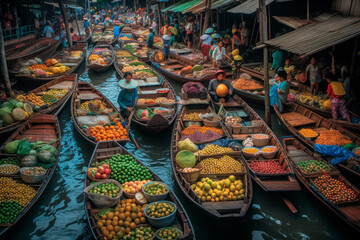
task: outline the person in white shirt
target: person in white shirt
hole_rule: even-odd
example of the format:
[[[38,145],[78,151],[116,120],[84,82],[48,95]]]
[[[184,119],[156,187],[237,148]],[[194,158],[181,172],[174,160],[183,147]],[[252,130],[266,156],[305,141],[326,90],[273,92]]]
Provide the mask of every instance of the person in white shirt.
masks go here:
[[[213,52],[212,56],[213,62],[213,68],[218,67],[220,67],[223,62],[225,58],[226,52],[225,53],[224,42],[222,41],[220,41],[218,45]]]
[[[191,46],[193,39],[193,19],[190,17],[188,22],[185,28],[186,30],[186,39],[188,48],[191,48]]]

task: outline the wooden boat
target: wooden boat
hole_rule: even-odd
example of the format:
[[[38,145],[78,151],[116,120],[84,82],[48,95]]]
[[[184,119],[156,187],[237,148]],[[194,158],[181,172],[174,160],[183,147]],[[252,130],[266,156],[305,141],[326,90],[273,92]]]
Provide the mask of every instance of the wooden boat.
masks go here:
[[[111,44],[106,43],[108,42],[100,41],[94,48],[91,54],[89,55],[93,54],[95,49],[98,48],[109,49],[111,52],[112,53],[111,62],[106,65],[96,64],[90,64],[90,61],[88,57],[87,59],[87,65],[89,69],[95,72],[103,72],[109,69],[113,64],[115,59],[115,55],[114,50]]]
[[[138,80],[139,84],[137,90],[139,99],[150,99],[163,98],[172,99],[174,103],[168,104],[157,103],[149,105],[143,104],[138,103],[134,111],[136,111],[139,109],[145,109],[148,107],[154,109],[158,107],[162,107],[166,108],[170,110],[170,115],[164,116],[158,113],[157,113],[149,120],[142,120],[134,114],[132,121],[141,128],[150,133],[155,134],[159,134],[163,131],[167,129],[172,125],[176,118],[178,111],[178,104],[175,91],[172,86],[163,76],[154,70],[144,63],[147,68],[152,70],[157,76],[155,80],[153,79],[150,81],[135,78],[133,74],[133,79]],[[122,80],[123,76],[122,67],[115,61],[115,68]],[[166,91],[162,91],[162,89],[167,89]]]
[[[75,127],[82,136],[89,142],[95,146],[97,142],[95,138],[91,136],[89,129],[89,125],[81,122],[89,122],[93,125],[104,125],[104,122],[112,123],[112,118],[119,118],[123,124],[124,120],[118,112],[116,107],[99,91],[88,82],[79,82],[77,87],[74,92],[72,96],[71,103],[71,114],[73,121]],[[79,105],[85,102],[92,100],[100,100],[105,107],[111,111],[111,118],[108,113],[98,114],[93,115],[89,116],[86,112],[77,111]],[[123,139],[115,140],[120,143],[125,143],[129,141],[129,129],[127,129],[127,138]],[[101,116],[100,120],[97,119],[98,116]]]
[[[59,89],[68,89],[69,91],[62,97],[55,102],[49,105],[40,108],[37,113],[46,114],[51,114],[58,115],[58,114],[66,104],[68,100],[71,96],[77,84],[77,74],[70,74],[65,76],[64,76],[54,80],[46,83],[35,89],[29,92],[36,94],[37,95],[47,90],[52,88]],[[19,121],[7,126],[0,127],[0,134],[7,133],[13,131],[21,126],[25,121]]]
[[[344,223],[354,229],[358,234],[360,231],[360,206],[359,197],[360,191],[357,189],[341,175],[339,173],[336,169],[334,169],[329,166],[331,170],[327,173],[332,177],[342,182],[347,186],[355,191],[357,195],[357,199],[354,201],[346,203],[335,204],[331,202],[322,195],[317,189],[313,182],[314,178],[322,175],[322,171],[314,174],[309,174],[304,172],[299,168],[297,166],[297,162],[302,161],[315,159],[319,161],[326,162],[323,158],[319,157],[313,150],[307,148],[299,142],[299,141],[292,137],[287,137],[283,139],[285,149],[288,156],[295,168],[295,172],[297,177],[303,185],[314,198],[323,206],[327,213],[331,213],[334,217],[335,216]]]
[[[39,39],[31,38],[26,40],[17,42],[9,45],[4,46],[5,50],[5,55],[7,56],[11,55],[15,53],[21,49],[23,49],[33,43],[37,41],[39,41]]]
[[[170,59],[157,63],[154,58],[154,54],[150,56],[151,63],[152,61],[152,66],[166,77],[177,82],[183,83],[192,82],[204,82],[209,80],[213,78],[214,75],[218,69],[210,68],[211,67],[203,69],[203,75],[199,76],[200,77],[195,77],[191,74],[188,74],[184,76],[180,75],[180,70],[187,66],[192,66],[196,65],[192,62],[183,58],[182,58],[178,55],[171,55]],[[227,76],[231,78],[231,73],[227,71]]]
[[[218,107],[223,106],[222,110],[220,113],[225,124],[226,117],[233,116],[240,117],[242,126],[240,129],[240,133],[234,133],[235,130],[229,129],[229,132],[234,140],[239,140],[241,141],[249,137],[253,134],[266,134],[270,136],[270,139],[266,146],[274,146],[279,150],[272,159],[267,159],[262,156],[258,156],[254,158],[243,155],[244,159],[247,164],[253,179],[256,183],[266,191],[297,191],[301,190],[299,185],[295,178],[293,169],[288,159],[280,142],[272,131],[268,126],[256,112],[243,100],[239,96],[235,94],[231,101],[220,104],[221,103],[215,103]],[[279,163],[284,172],[282,173],[263,173],[257,172],[251,168],[251,162],[264,162],[266,161],[275,161]]]
[[[7,61],[8,68],[11,68],[17,64],[21,62],[25,62],[30,59],[37,57],[41,59],[46,59],[54,54],[56,50],[61,43],[61,39],[55,40],[55,38],[45,38],[47,37],[36,40],[38,41],[33,42],[29,45],[26,45],[20,48],[15,52],[11,54],[6,57]]]
[[[59,53],[51,57],[52,58],[56,59],[60,63],[70,68],[70,69],[63,73],[56,74],[44,76],[44,77],[40,76],[36,76],[33,74],[25,74],[17,73],[15,76],[18,78],[29,80],[48,81],[50,81],[61,77],[70,74],[74,72],[80,67],[87,55],[87,43],[77,43],[72,47],[67,50],[59,52]],[[68,55],[72,51],[82,51],[82,55],[79,57],[72,57]]]
[[[104,30],[104,28],[96,27],[95,27],[92,29],[91,40],[93,43],[98,43],[99,41],[101,36],[99,38],[99,39],[95,38],[96,36],[94,34],[98,35],[97,34],[99,33],[101,35],[102,34]]]
[[[123,147],[114,141],[106,141],[97,143],[90,162],[89,163],[89,168],[94,163],[100,162],[111,157],[116,154],[129,155],[133,157],[139,165],[145,166]],[[173,226],[181,230],[184,234],[179,239],[189,239],[187,240],[195,239],[195,235],[190,219],[187,214],[184,208],[174,193],[170,189],[168,198],[165,200],[171,201],[176,204],[178,209],[175,222]],[[85,206],[86,216],[92,232],[94,239],[105,239],[100,229],[96,224],[96,220],[99,218],[97,214],[100,209],[97,209],[85,195]],[[155,181],[160,181],[162,180],[149,169]],[[87,176],[85,182],[85,187],[89,186],[90,182]]]
[[[243,99],[250,103],[263,106],[265,98],[264,95],[264,91],[263,82],[260,81],[255,79],[251,79],[250,75],[245,74],[241,74],[239,78],[244,78],[262,85],[262,88],[255,89],[249,90],[245,90],[239,89],[234,87],[234,89],[233,91],[237,94]],[[229,80],[232,85],[234,85],[234,83],[238,80]]]
[[[19,140],[26,139],[30,142],[42,141],[47,143],[56,142],[52,145],[58,150],[58,154],[54,163],[54,166],[48,169],[41,183],[33,184],[24,183],[21,178],[20,174],[12,175],[4,175],[0,174],[0,177],[8,177],[20,183],[22,183],[32,187],[36,190],[36,195],[28,204],[18,216],[14,222],[10,224],[0,224],[0,236],[4,236],[6,232],[20,222],[22,218],[26,215],[39,199],[50,181],[57,166],[59,158],[61,145],[59,141],[55,141],[61,138],[60,127],[56,116],[47,114],[35,114],[24,124],[16,130],[2,146],[1,149],[3,149],[6,143],[15,140]],[[0,158],[12,156],[16,157],[16,154],[6,154],[1,151]]]
[[[199,105],[193,104],[193,105],[182,106],[181,112],[178,116],[173,129],[171,144],[171,151],[172,169],[177,183],[184,194],[194,205],[214,218],[219,219],[236,219],[244,217],[251,204],[253,192],[251,179],[247,168],[245,166],[245,172],[236,174],[236,179],[241,179],[244,185],[244,199],[240,200],[232,201],[208,202],[202,202],[201,200],[192,189],[191,185],[177,169],[177,165],[175,161],[175,157],[178,152],[177,145],[181,138],[181,133],[185,127],[184,126],[184,122],[182,121],[184,114],[192,112],[198,112],[205,113],[215,111],[208,105],[203,104]],[[220,180],[228,177],[232,174],[215,174],[211,175],[200,175],[199,178],[208,177],[214,180]],[[246,166],[241,157],[232,156],[242,163]],[[221,126],[226,136],[227,134],[224,126]]]
[[[281,114],[277,108],[274,108],[276,113],[278,117],[290,132],[296,136],[309,147],[313,149],[316,140],[309,138],[305,138],[302,134],[298,133],[301,128],[309,128],[313,130],[318,133],[324,130],[333,129],[338,130],[342,134],[352,141],[355,145],[360,146],[360,137],[347,130],[343,128],[331,121],[327,119],[320,116],[309,109],[299,105],[295,103],[288,105],[284,108],[284,113]],[[339,163],[337,165],[341,172],[347,177],[352,180],[354,179],[357,183],[360,181],[360,173],[354,171],[346,167],[345,163]]]
[[[73,43],[86,43],[90,40],[88,39],[91,39],[92,33],[92,31],[89,32],[85,35],[80,35],[80,39],[78,40],[73,40]]]

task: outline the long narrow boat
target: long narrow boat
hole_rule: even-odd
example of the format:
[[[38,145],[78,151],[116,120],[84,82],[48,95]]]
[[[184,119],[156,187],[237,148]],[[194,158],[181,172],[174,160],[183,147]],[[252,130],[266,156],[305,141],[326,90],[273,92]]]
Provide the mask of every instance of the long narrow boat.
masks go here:
[[[100,41],[93,49],[92,53],[90,55],[87,59],[87,65],[89,69],[95,72],[103,72],[109,69],[113,64],[115,59],[115,55],[114,50],[111,44],[108,43],[103,41]],[[108,50],[107,52],[109,53],[107,57],[108,59],[109,60],[104,62],[106,62],[106,66],[105,64],[97,63],[90,63],[93,62],[89,60],[89,57],[92,55],[102,51],[105,51]],[[111,57],[110,55],[111,53]]]
[[[142,63],[147,71],[146,75],[147,74],[153,74],[148,77],[141,73],[141,70],[137,71],[133,74],[133,79],[138,80],[139,85],[137,89],[139,98],[137,106],[133,111],[137,111],[140,109],[144,109],[149,108],[156,111],[161,107],[167,109],[163,114],[155,113],[150,120],[143,120],[135,114],[132,121],[141,128],[150,133],[158,134],[165,130],[169,128],[175,120],[178,112],[178,104],[175,91],[172,86],[161,74],[154,70],[149,67],[146,63]],[[120,77],[123,78],[124,71],[122,71],[124,65],[120,65],[116,59],[115,64],[115,68]],[[151,101],[151,104],[146,104],[146,100]],[[166,103],[162,103],[162,101],[166,101]],[[123,49],[118,51],[124,51]]]
[[[8,68],[12,68],[12,67],[20,62],[24,62],[30,59],[37,57],[41,59],[46,59],[54,54],[56,50],[61,43],[61,39],[55,40],[55,38],[42,38],[37,41],[33,42],[29,45],[27,45],[19,49],[15,52],[12,54],[7,56],[7,60]]]
[[[212,217],[218,219],[236,219],[244,217],[251,204],[253,192],[251,179],[247,167],[244,167],[243,172],[234,174],[237,180],[241,180],[244,192],[243,198],[231,201],[227,200],[223,201],[202,201],[192,187],[193,186],[184,176],[178,169],[176,162],[176,156],[179,151],[177,145],[182,136],[181,134],[185,127],[183,119],[183,116],[188,113],[207,113],[215,111],[211,107],[205,104],[193,104],[193,105],[182,106],[181,112],[178,116],[173,129],[171,144],[171,151],[172,169],[176,180],[182,191],[185,195],[194,205],[208,214]],[[213,174],[209,175],[200,173],[199,179],[208,177],[213,180],[219,181],[220,180],[224,180],[233,174]],[[244,166],[246,165],[241,157],[232,156]],[[225,127],[221,125],[224,135],[224,137],[228,137]],[[197,160],[205,159],[203,157]],[[221,155],[217,156],[221,158]]]
[[[145,166],[137,159],[123,147],[114,141],[107,141],[105,142],[101,142],[97,144],[94,151],[92,157],[90,162],[89,160],[89,167],[93,166],[93,164],[99,163],[117,154],[125,155],[129,155],[134,158],[138,165]],[[184,234],[178,239],[186,239],[190,240],[195,239],[195,235],[193,227],[189,218],[184,208],[174,193],[170,189],[169,194],[166,200],[173,202],[177,207],[176,220],[172,226],[177,228],[181,230]],[[94,238],[97,239],[105,239],[100,227],[95,223],[100,219],[97,213],[100,211],[85,195],[85,209],[87,218]],[[155,181],[161,181],[161,179],[150,170],[149,170],[152,176]],[[90,181],[88,177],[86,177],[85,182],[85,187],[90,186]],[[123,200],[127,198],[122,197]]]
[[[28,74],[18,73],[15,75],[16,77],[28,80],[50,81],[61,77],[70,74],[74,72],[80,67],[87,55],[87,43],[77,43],[72,47],[66,50],[62,51],[51,57],[51,59],[55,59],[64,66],[69,67],[67,68],[69,69],[62,73],[54,73],[50,75],[42,76],[35,76],[34,74],[30,73]],[[79,51],[83,52],[79,55],[73,56],[71,54]]]
[[[325,118],[324,118],[310,110],[306,108],[295,103],[288,105],[284,108],[284,113],[281,114],[277,108],[274,108],[276,113],[279,118],[290,132],[296,136],[309,147],[313,149],[314,148],[315,140],[313,139],[304,137],[299,131],[303,128],[309,128],[313,130],[319,134],[322,131],[332,129],[337,130],[346,137],[352,141],[355,145],[360,146],[360,137],[345,129]],[[357,172],[350,169],[345,165],[347,163],[338,163],[337,166],[343,174],[351,180],[355,182],[360,182],[360,173]]]
[[[330,213],[335,216],[344,223],[354,229],[358,234],[360,231],[360,191],[357,189],[349,182],[335,169],[329,165],[326,169],[323,165],[322,169],[311,173],[304,171],[297,165],[303,161],[314,160],[321,162],[326,165],[328,163],[312,150],[306,147],[293,137],[285,137],[283,141],[286,152],[295,169],[295,172],[297,177],[308,191],[321,205],[325,207],[327,213]],[[314,179],[324,174],[321,172],[325,170],[330,177],[344,183],[349,188],[353,190],[356,194],[356,199],[352,201],[337,203],[333,203],[320,192],[314,183]]]
[[[64,76],[54,80],[46,83],[35,89],[29,92],[36,95],[41,96],[47,91],[51,89],[66,91],[65,95],[57,96],[57,100],[53,102],[40,107],[37,111],[37,113],[46,114],[52,114],[57,115],[62,109],[66,104],[69,99],[72,95],[75,88],[77,84],[77,74],[71,74]],[[20,121],[6,126],[0,127],[0,134],[8,133],[20,127],[25,121]],[[24,99],[23,102],[28,102],[28,100]]]
[[[178,55],[170,55],[172,56],[169,60],[161,61],[157,62],[155,56],[156,52],[150,56],[150,61],[151,59],[152,65],[157,70],[165,76],[170,79],[181,83],[194,82],[205,82],[212,79],[218,68],[203,67],[205,68],[201,71],[198,71],[199,75],[195,75],[191,71],[186,74],[180,75],[180,71],[185,67],[190,66],[192,67],[196,65],[192,62],[183,58]],[[231,77],[232,73],[227,72],[227,77]],[[162,51],[158,50],[157,51],[162,53]]]
[[[11,224],[0,224],[0,236],[2,236],[11,228],[21,221],[22,218],[26,215],[39,199],[46,188],[51,179],[59,161],[60,149],[61,146],[60,141],[55,141],[61,138],[61,136],[59,124],[56,116],[52,115],[44,114],[36,114],[32,117],[24,124],[14,132],[1,148],[0,158],[17,157],[17,155],[13,154],[11,155],[3,153],[3,149],[6,143],[15,140],[19,140],[26,139],[30,142],[33,143],[37,141],[40,141],[48,143],[55,142],[53,145],[58,151],[55,162],[53,166],[47,170],[42,182],[34,184],[24,183],[21,178],[19,173],[14,175],[4,175],[0,174],[1,179],[10,178],[16,182],[24,184],[33,188],[36,192],[35,196],[31,199]]]
[[[37,41],[39,41],[39,39],[31,38],[23,41],[15,42],[15,43],[4,46],[5,50],[5,55],[7,56],[11,55],[15,53],[21,49],[23,49],[33,43]]]
[[[278,150],[275,156],[270,159],[267,159],[262,156],[250,157],[243,155],[250,171],[252,177],[255,182],[266,191],[297,191],[301,190],[299,185],[295,178],[294,171],[288,159],[280,142],[272,131],[268,126],[256,112],[243,100],[239,96],[235,94],[231,101],[222,104],[216,103],[218,106],[223,105],[223,111],[220,113],[225,125],[227,117],[240,117],[242,126],[240,129],[240,133],[233,133],[233,130],[229,131],[233,139],[240,141],[250,137],[254,134],[266,134],[270,138],[266,146],[275,146]],[[283,172],[279,173],[267,173],[255,171],[252,167],[252,163],[264,163],[270,161],[276,162],[280,165]]]
[[[73,43],[86,43],[90,40],[88,39],[91,39],[92,33],[92,31],[89,32],[85,34],[87,35],[80,35],[80,36],[79,40],[73,40]]]
[[[240,96],[243,99],[250,103],[263,106],[265,98],[264,95],[264,89],[263,82],[260,81],[255,79],[251,79],[251,76],[247,75],[243,74],[245,75],[240,75],[239,79],[237,80],[230,81],[234,88],[234,92]],[[238,81],[240,81],[240,83],[244,83],[239,86],[238,87],[236,83]],[[249,76],[248,79],[244,77]]]
[[[91,127],[104,126],[109,128],[115,124],[117,126],[114,121],[124,123],[125,121],[117,111],[117,108],[99,91],[88,82],[79,82],[77,87],[74,92],[72,96],[71,103],[71,114],[73,121],[75,127],[82,136],[89,142],[95,146],[98,141],[93,135],[92,137]],[[120,143],[124,143],[129,141],[129,133],[127,128],[126,132],[115,140]],[[98,109],[89,113],[90,109],[89,103],[95,101],[94,104],[98,106]]]

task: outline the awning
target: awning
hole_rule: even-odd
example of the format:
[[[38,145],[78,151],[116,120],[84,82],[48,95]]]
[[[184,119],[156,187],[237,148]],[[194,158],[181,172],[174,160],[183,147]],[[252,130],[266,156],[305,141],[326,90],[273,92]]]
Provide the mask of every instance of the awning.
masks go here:
[[[237,6],[227,11],[233,13],[238,13],[251,14],[255,12],[256,12],[259,7],[259,0],[249,0],[245,2],[244,2]],[[294,1],[292,0],[266,0],[266,6],[276,1],[277,2],[283,2]]]
[[[182,0],[184,1],[181,1],[164,9],[160,11],[163,11],[161,12],[169,11],[173,9],[178,6],[182,5],[182,4],[187,2],[187,0]]]
[[[314,21],[310,20],[308,23],[307,19],[301,19],[297,17],[293,17],[277,16],[273,16],[277,21],[281,23],[294,29],[297,29],[310,23]]]
[[[67,8],[79,9],[83,9],[84,8],[73,4],[65,4],[63,5]],[[52,5],[52,6],[56,8],[60,8],[58,3],[52,2],[44,2],[44,4]]]
[[[215,1],[213,4],[212,2],[211,9],[217,9],[223,7],[227,5],[229,5],[233,3],[239,1],[237,0],[238,1],[230,0],[219,0]]]
[[[333,16],[326,20],[319,22],[315,22],[283,35],[265,42],[266,45],[279,48],[286,51],[305,56],[309,55],[335,45],[353,38],[360,35],[360,17],[353,17]]]
[[[199,3],[193,6],[185,11],[183,11],[183,13],[187,13],[190,12],[195,13],[200,12],[206,9],[207,5],[206,2],[208,1],[204,0]],[[213,1],[215,0],[211,0]]]
[[[188,1],[170,10],[167,11],[178,12],[184,12],[190,8],[191,8],[198,4],[202,2],[204,0],[191,0],[193,1]]]

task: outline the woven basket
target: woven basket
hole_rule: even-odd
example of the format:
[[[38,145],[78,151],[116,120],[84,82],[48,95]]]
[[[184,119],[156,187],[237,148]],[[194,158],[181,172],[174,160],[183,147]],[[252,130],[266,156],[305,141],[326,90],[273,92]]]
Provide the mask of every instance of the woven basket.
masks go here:
[[[195,168],[199,169],[198,170],[193,172],[189,172],[189,173],[181,171],[178,168],[177,170],[183,177],[187,182],[192,183],[196,182],[199,177],[202,170],[202,166],[199,164],[194,167]]]
[[[123,193],[123,189],[120,183],[114,180],[110,179],[105,179],[105,180],[93,184],[85,188],[84,191],[89,200],[95,204],[97,208],[112,207],[116,205]],[[104,183],[112,183],[116,185],[120,188],[120,191],[117,197],[114,198],[112,197],[102,195],[93,193],[90,193],[89,190],[99,185],[103,184]]]
[[[262,147],[266,146],[270,139],[270,135],[264,134],[255,134],[251,135],[251,137],[255,146],[258,147]],[[268,137],[264,139],[259,139],[254,137],[256,135],[265,135]]]
[[[218,127],[220,124],[221,118],[218,118],[216,117],[211,120],[205,119],[203,119],[203,121],[204,125],[208,127]]]

